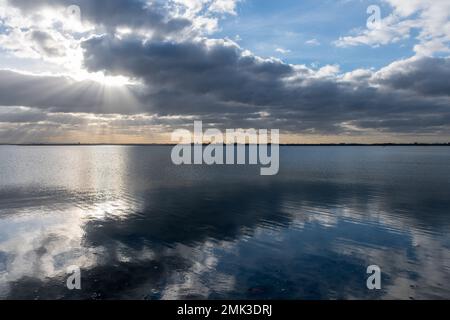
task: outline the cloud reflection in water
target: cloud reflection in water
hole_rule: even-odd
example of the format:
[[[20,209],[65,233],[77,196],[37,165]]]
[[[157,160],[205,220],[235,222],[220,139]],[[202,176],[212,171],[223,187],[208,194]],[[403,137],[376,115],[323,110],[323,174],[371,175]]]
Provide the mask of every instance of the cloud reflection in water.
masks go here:
[[[324,299],[362,298],[367,299],[392,298],[450,298],[448,285],[450,279],[449,196],[450,151],[446,148],[281,148],[281,173],[274,177],[260,177],[256,167],[174,167],[170,161],[170,147],[0,147],[0,297],[5,298],[46,299],[123,299],[236,298]],[[378,292],[368,291],[365,286],[367,265],[378,264],[383,270],[383,289]],[[68,291],[65,286],[66,267],[78,264],[82,269],[82,291]]]

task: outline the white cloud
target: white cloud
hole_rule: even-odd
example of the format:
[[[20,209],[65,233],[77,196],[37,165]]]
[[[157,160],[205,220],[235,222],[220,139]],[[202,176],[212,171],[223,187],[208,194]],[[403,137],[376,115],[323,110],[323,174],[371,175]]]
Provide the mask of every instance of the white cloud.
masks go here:
[[[326,65],[318,70],[316,74],[316,77],[320,78],[333,77],[333,78],[340,72],[340,68],[339,65]]]
[[[208,34],[217,30],[220,17],[226,15],[236,15],[237,4],[242,0],[172,0],[174,9],[178,12],[178,15],[191,20],[195,30]]]
[[[210,4],[209,10],[213,12],[231,14],[236,14],[236,9],[237,3],[241,0],[213,0],[211,6]]]
[[[306,45],[313,46],[319,46],[320,44],[320,43],[317,39],[313,38],[314,39],[311,39],[305,42]]]
[[[437,52],[450,52],[449,46],[450,38],[450,1],[446,0],[412,0],[408,1],[400,0],[383,0],[392,7],[392,13],[382,19],[380,27],[372,30],[367,29],[357,31],[355,35],[341,37],[334,43],[340,47],[344,47],[362,45],[376,46],[385,45],[398,42],[404,39],[411,37],[413,31],[418,30],[417,43],[413,50],[419,55],[423,55],[430,56]]]
[[[281,48],[277,48],[275,51],[282,54],[287,54],[291,52],[290,50]]]
[[[49,72],[44,61],[53,65],[61,70],[60,74],[70,73],[74,77],[81,79],[88,73],[83,69],[83,53],[80,45],[83,40],[106,33],[115,32],[116,36],[122,37],[132,33],[140,35],[144,39],[149,40],[153,38],[178,41],[205,36],[217,30],[220,18],[226,15],[235,15],[237,3],[241,0],[170,0],[162,7],[139,7],[138,0],[127,9],[122,2],[106,6],[104,12],[100,12],[88,1],[73,1],[81,8],[81,21],[74,21],[67,11],[67,5],[70,1],[63,0],[35,2],[26,0],[0,0],[0,24],[3,28],[0,32],[0,47],[7,55],[23,59],[32,59],[39,62],[42,68],[34,72]],[[136,17],[136,22],[126,20],[127,14]],[[116,12],[121,9],[121,15],[112,15],[107,12]]]

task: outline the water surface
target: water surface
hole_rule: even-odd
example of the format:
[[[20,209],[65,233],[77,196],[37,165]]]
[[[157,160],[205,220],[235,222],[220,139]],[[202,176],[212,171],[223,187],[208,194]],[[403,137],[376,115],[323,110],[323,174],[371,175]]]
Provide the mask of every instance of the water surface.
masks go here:
[[[266,299],[450,299],[450,147],[281,147],[280,175],[261,177],[257,166],[175,166],[170,162],[170,147],[83,146],[29,147],[0,146],[0,298],[7,299]],[[377,264],[382,270],[382,291],[369,291],[366,286],[366,267]],[[67,266],[78,265],[82,271],[82,291],[70,291],[66,288]]]

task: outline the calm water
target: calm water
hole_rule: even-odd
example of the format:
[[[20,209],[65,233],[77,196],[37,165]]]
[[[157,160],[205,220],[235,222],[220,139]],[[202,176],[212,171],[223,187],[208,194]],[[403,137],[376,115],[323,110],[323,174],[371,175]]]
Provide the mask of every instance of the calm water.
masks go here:
[[[450,298],[450,147],[281,147],[281,167],[279,176],[261,177],[257,166],[212,167],[200,166],[175,167],[170,162],[170,147],[19,147],[1,146],[0,151],[0,298],[43,299],[196,299],[200,298],[277,299],[386,299],[391,298],[412,299]],[[369,291],[366,287],[366,267],[375,264],[382,268],[382,291]],[[66,289],[67,266],[78,265],[82,270],[82,291],[70,291]]]

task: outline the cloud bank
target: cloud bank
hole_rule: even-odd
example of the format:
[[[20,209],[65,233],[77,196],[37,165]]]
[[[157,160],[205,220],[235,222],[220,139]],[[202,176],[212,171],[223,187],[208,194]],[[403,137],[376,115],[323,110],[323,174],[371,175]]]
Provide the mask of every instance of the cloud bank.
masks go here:
[[[450,57],[431,54],[437,40],[445,49],[449,30],[434,28],[435,24],[427,20],[427,16],[437,14],[427,1],[417,1],[408,6],[399,1],[388,1],[395,9],[395,14],[409,20],[397,20],[397,24],[421,27],[416,55],[396,61],[378,70],[364,68],[342,73],[336,64],[315,68],[298,64],[289,64],[278,59],[259,57],[229,39],[219,39],[209,36],[224,15],[235,15],[238,1],[171,1],[167,2],[125,1],[44,1],[10,0],[1,15],[6,26],[0,37],[0,48],[15,56],[32,57],[58,64],[64,72],[32,74],[16,68],[0,71],[0,142],[13,142],[19,136],[30,140],[30,133],[37,130],[39,139],[64,138],[64,133],[70,131],[73,137],[80,137],[73,130],[79,130],[99,135],[107,127],[106,134],[137,138],[141,142],[156,134],[163,136],[174,129],[191,125],[194,119],[222,128],[278,128],[287,136],[335,136],[344,141],[373,136],[392,137],[430,137],[436,141],[446,141],[450,131]],[[85,21],[81,30],[68,30],[60,20],[46,17],[48,10],[60,11],[72,4],[80,5]],[[378,38],[367,33],[350,38],[340,38],[337,43],[342,46],[366,43],[360,37]],[[124,78],[128,81],[120,86],[109,86],[90,75],[102,75],[103,79]],[[13,37],[30,39],[22,46],[13,46]],[[395,41],[391,33],[381,44]],[[41,15],[45,18],[34,23],[36,15]],[[73,74],[90,76],[81,79]],[[441,18],[448,22],[447,16],[442,13]],[[413,23],[409,17],[419,16]]]

